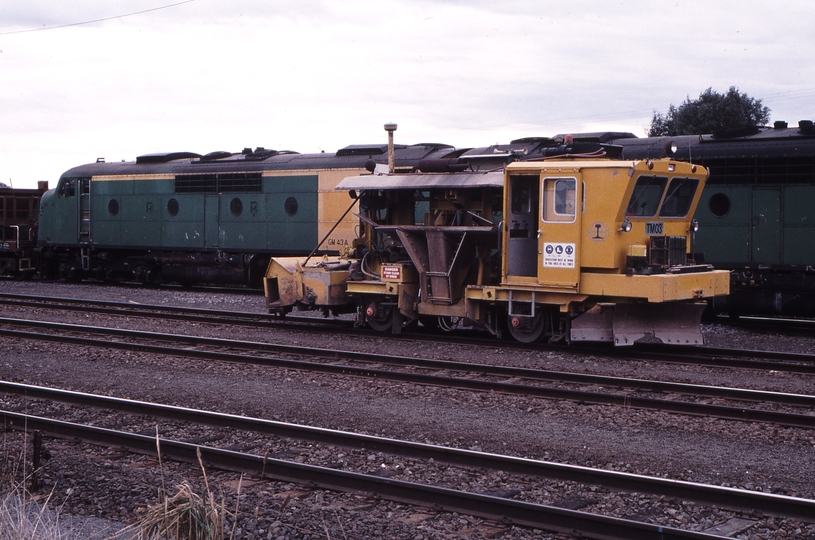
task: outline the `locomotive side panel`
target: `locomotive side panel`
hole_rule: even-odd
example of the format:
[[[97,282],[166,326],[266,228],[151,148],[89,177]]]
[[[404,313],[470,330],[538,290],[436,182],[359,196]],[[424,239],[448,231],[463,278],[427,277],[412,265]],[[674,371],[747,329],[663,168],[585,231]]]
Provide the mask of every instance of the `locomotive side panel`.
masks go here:
[[[781,216],[781,187],[774,187],[760,188],[754,187],[752,195],[752,211],[750,216],[752,223],[752,232],[751,259],[754,264],[767,265],[777,265],[782,263],[781,257],[783,242]]]
[[[695,251],[704,254],[705,261],[719,267],[731,267],[751,260],[751,232],[752,224],[748,217],[752,198],[749,186],[709,185],[704,191],[695,217],[700,224],[700,233],[696,235]]]
[[[318,241],[325,238],[323,249],[330,251],[339,251],[352,247],[354,239],[358,236],[359,231],[357,226],[359,222],[358,218],[353,214],[360,212],[358,202],[354,199],[350,198],[346,192],[335,190],[336,186],[342,179],[351,174],[358,174],[363,171],[343,170],[337,170],[321,171],[319,176]]]
[[[120,247],[143,246],[160,243],[162,237],[160,224],[158,220],[160,193],[167,192],[169,181],[138,181],[133,178],[93,178],[91,182],[91,226],[90,241],[94,246],[111,246]]]
[[[78,232],[79,210],[76,186],[78,178],[61,178],[56,189],[50,190],[43,194],[40,205],[39,232],[39,242],[55,245],[76,245],[78,241]]]
[[[131,243],[131,247],[141,246],[168,249],[201,249],[216,246],[218,241],[218,196],[191,194],[173,194],[155,200],[155,204],[149,212],[146,205],[151,201],[143,201],[145,205],[145,222],[150,224],[147,229],[157,228],[161,231],[159,237],[143,237],[131,236],[132,241],[140,241],[139,245]]]
[[[266,194],[266,231],[267,241],[262,247],[261,251],[268,252],[295,254],[307,254],[317,243],[318,189],[318,174],[281,176],[264,179],[264,190]]]
[[[268,216],[268,208],[265,195],[261,194],[229,193],[212,197],[212,203],[217,206],[217,234],[213,242],[208,242],[208,245],[227,250],[263,249],[268,241],[268,232],[263,219]]]
[[[815,216],[813,216],[813,201],[815,201],[815,185],[784,186],[783,201],[783,233],[784,237],[783,250],[783,264],[807,266],[812,265],[815,260]]]

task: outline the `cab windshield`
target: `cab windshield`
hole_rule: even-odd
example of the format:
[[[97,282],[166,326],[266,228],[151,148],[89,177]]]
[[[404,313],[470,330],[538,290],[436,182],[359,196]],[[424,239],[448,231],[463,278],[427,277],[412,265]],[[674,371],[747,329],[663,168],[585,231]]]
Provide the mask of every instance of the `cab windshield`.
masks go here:
[[[699,184],[699,180],[695,178],[673,178],[670,183],[663,203],[660,210],[659,217],[684,217],[688,215],[692,203]]]
[[[653,217],[656,213],[667,183],[667,177],[651,175],[643,175],[638,178],[626,210],[626,216],[645,217]]]

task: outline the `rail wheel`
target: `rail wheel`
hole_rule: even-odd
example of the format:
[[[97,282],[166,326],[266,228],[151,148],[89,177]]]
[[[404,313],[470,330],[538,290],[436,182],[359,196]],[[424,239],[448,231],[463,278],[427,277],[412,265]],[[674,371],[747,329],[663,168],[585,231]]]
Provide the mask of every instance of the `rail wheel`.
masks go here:
[[[538,341],[543,335],[546,328],[546,317],[543,310],[539,310],[537,314],[533,317],[529,317],[510,315],[507,318],[507,325],[510,335],[517,341],[524,343],[532,343]]]
[[[393,326],[393,311],[394,307],[391,305],[384,305],[380,302],[372,301],[367,304],[365,314],[366,320],[369,326],[374,330],[381,332],[386,332],[391,330]]]

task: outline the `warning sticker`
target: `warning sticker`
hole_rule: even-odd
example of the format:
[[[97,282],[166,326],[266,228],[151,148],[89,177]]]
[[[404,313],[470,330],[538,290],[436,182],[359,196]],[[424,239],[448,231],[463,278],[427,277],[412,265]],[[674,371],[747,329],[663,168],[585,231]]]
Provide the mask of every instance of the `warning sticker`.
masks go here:
[[[543,263],[543,267],[558,268],[575,268],[575,243],[544,243]]]
[[[383,264],[381,268],[382,272],[382,280],[397,280],[401,279],[401,266],[395,265],[391,265]]]

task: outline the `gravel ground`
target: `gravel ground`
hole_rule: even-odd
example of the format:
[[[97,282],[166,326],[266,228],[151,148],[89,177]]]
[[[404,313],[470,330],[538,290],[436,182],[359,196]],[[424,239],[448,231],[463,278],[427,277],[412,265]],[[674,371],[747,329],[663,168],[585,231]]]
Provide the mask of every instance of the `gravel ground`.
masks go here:
[[[814,498],[815,432],[630,409],[524,398],[229,364],[206,364],[184,359],[0,339],[0,375],[2,379],[225,412],[620,471]],[[351,494],[341,494],[275,482],[255,482],[225,473],[211,473],[207,480],[237,513],[235,538],[262,539],[315,538],[571,538],[533,530],[488,523],[473,517],[433,512]],[[497,473],[470,474],[438,465],[420,465],[381,455],[358,455],[338,449],[266,440],[260,445],[276,457],[380,471],[406,479],[435,478],[481,492],[501,493],[561,506],[702,531],[743,517],[746,528],[734,536],[742,539],[815,538],[815,527],[786,520],[760,518],[668,500],[545,481],[528,482]],[[663,365],[631,360],[612,360],[566,353],[509,351],[505,349],[427,343],[387,337],[363,339],[298,331],[222,328],[209,324],[171,323],[178,333],[308,345],[321,344],[344,349],[636,377],[811,394],[813,379],[809,376],[673,365],[666,374]],[[204,491],[201,470],[72,442],[48,441],[52,456],[43,472],[44,490],[65,515],[93,517],[128,524],[153,503],[162,485],[170,492],[184,480]],[[0,282],[0,292],[264,312],[263,297],[252,295],[80,285]],[[812,352],[815,339],[754,334],[730,327],[705,327],[707,344],[715,346]],[[3,307],[3,316],[164,331],[167,322]],[[12,434],[4,435],[3,449],[19,449]],[[145,420],[137,429],[155,435],[156,423]],[[208,438],[206,433],[183,433],[183,440]],[[250,443],[238,437],[233,443],[243,449]],[[0,397],[2,408],[19,402]],[[6,463],[13,463],[15,451],[7,450]]]

